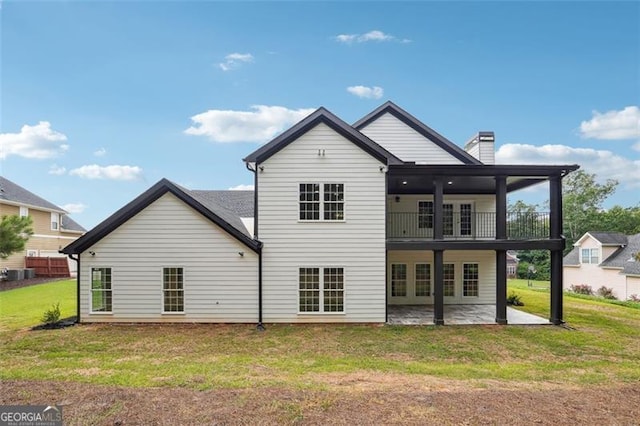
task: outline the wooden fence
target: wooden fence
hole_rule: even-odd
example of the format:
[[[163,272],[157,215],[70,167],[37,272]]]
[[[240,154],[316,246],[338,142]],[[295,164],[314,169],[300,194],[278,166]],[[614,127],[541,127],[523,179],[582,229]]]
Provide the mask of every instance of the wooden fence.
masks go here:
[[[69,277],[70,275],[68,261],[66,257],[25,257],[25,268],[35,268],[37,277]]]

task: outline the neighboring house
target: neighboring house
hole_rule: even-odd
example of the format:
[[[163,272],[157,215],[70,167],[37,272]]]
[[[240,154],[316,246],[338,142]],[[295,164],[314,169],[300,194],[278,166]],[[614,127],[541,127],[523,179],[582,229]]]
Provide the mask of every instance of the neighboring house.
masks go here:
[[[507,254],[507,274],[508,278],[515,278],[517,274],[517,269],[519,261],[518,257],[516,252],[508,251]]]
[[[621,300],[626,300],[633,295],[640,296],[640,262],[636,256],[640,251],[640,234],[628,235],[618,233],[589,231],[574,244],[574,249],[565,256],[563,272],[565,289],[569,290],[572,285],[589,285],[595,293],[602,286],[613,289],[615,297]]]
[[[79,317],[81,321],[252,322],[385,322],[389,305],[433,305],[435,324],[443,324],[444,304],[495,304],[497,323],[506,324],[507,250],[544,249],[552,251],[550,322],[562,323],[562,260],[561,179],[579,166],[494,165],[494,133],[481,132],[462,149],[389,101],[351,126],[322,107],[245,158],[246,167],[254,173],[255,193],[240,194],[229,191],[191,191],[164,179],[64,250],[79,261]],[[550,213],[529,214],[534,223],[528,228],[519,227],[517,236],[507,234],[507,193],[546,181],[550,182]]]
[[[29,239],[24,251],[11,255],[8,259],[0,260],[0,268],[21,269],[25,267],[25,257],[57,257],[65,256],[58,251],[84,234],[86,230],[68,216],[66,211],[54,204],[36,195],[22,187],[5,178],[0,175],[0,217],[9,215],[30,216],[34,222],[32,226],[34,233]],[[75,272],[76,262],[70,262],[70,271]]]

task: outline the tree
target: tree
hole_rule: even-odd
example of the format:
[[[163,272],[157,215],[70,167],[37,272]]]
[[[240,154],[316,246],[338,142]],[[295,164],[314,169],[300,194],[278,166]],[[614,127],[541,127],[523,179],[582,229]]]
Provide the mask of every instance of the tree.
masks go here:
[[[618,232],[629,235],[640,233],[640,206],[630,207],[625,208],[617,205],[600,214],[598,226],[597,230],[613,232]]]
[[[563,201],[564,233],[566,240],[567,252],[571,250],[575,242],[586,232],[590,230],[602,230],[601,218],[603,201],[614,193],[618,184],[616,180],[609,179],[603,184],[596,183],[595,174],[590,174],[582,170],[567,175],[563,182]]]
[[[6,259],[13,253],[24,250],[26,243],[31,235],[33,234],[32,225],[32,219],[29,217],[22,217],[15,215],[11,215],[7,216],[2,216],[0,223],[0,259]]]

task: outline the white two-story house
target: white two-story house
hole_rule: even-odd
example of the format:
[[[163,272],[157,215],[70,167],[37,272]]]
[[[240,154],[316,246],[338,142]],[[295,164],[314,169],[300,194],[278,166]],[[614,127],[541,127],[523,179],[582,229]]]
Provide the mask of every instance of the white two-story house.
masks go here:
[[[444,324],[444,304],[495,305],[495,322],[506,324],[506,250],[547,249],[552,253],[550,322],[562,323],[562,238],[561,179],[578,166],[494,165],[494,133],[480,132],[462,149],[389,101],[351,126],[323,107],[243,159],[254,176],[254,192],[190,191],[164,179],[63,251],[79,261],[79,317],[81,321],[294,322],[386,322],[389,308],[395,305],[430,305],[434,324]],[[521,218],[507,214],[507,192],[550,181],[550,211]]]

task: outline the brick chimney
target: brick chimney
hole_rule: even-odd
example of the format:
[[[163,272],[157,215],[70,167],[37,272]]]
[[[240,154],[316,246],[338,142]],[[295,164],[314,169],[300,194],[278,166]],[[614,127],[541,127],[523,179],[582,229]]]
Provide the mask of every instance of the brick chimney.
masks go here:
[[[495,164],[495,139],[494,132],[490,131],[480,131],[465,144],[464,150],[487,166]]]

